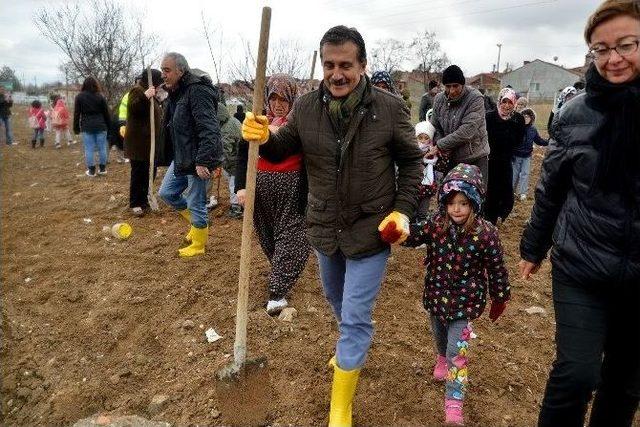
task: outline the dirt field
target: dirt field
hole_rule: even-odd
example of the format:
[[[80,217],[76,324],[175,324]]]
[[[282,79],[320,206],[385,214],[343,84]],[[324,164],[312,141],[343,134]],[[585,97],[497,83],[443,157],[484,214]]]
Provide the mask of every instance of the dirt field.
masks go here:
[[[45,147],[31,150],[23,107],[17,107],[13,120],[19,146],[0,148],[2,159],[2,248],[1,425],[64,425],[97,413],[134,414],[179,425],[224,425],[226,419],[216,392],[214,373],[232,358],[241,221],[226,218],[227,200],[213,214],[208,251],[203,258],[179,260],[176,252],[188,225],[176,214],[163,206],[161,212],[136,219],[128,211],[129,165],[110,163],[107,177],[86,178],[80,144],[55,150],[49,133]],[[516,277],[518,240],[532,203],[518,201],[515,210],[501,230],[513,287],[513,298],[503,318],[493,325],[485,316],[473,323],[478,337],[470,343],[470,386],[465,408],[469,426],[534,425],[553,352],[553,320],[548,263],[533,281],[525,283]],[[435,355],[421,300],[422,282],[421,251],[395,247],[374,315],[378,328],[353,406],[357,425],[439,425],[443,417],[443,386],[429,379]],[[255,245],[250,301],[249,356],[267,356],[273,391],[268,420],[269,425],[323,425],[327,420],[331,375],[326,365],[338,335],[329,308],[322,295],[315,259],[311,259],[290,300],[299,313],[291,324],[270,317],[265,313],[267,261]],[[101,229],[123,220],[133,225],[131,239],[119,242]],[[148,412],[148,405],[155,394],[170,396],[161,410]],[[212,327],[225,338],[208,344],[203,330]],[[547,315],[529,315],[522,310],[533,305],[544,307]],[[536,150],[534,177],[538,174],[542,153]]]

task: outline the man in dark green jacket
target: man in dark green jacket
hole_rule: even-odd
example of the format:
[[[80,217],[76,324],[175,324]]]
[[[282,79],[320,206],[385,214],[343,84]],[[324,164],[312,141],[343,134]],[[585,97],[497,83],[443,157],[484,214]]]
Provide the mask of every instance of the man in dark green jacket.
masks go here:
[[[358,31],[340,25],[327,31],[319,44],[325,79],[320,88],[299,98],[294,105],[287,124],[269,137],[267,117],[255,117],[249,112],[243,124],[243,139],[264,144],[260,149],[260,155],[276,162],[297,152],[303,152],[309,189],[306,217],[308,238],[318,257],[321,280],[327,298],[339,323],[340,333],[335,357],[330,360],[334,370],[329,426],[351,426],[351,406],[361,368],[364,364],[373,334],[371,314],[382,281],[391,243],[401,243],[408,236],[408,218],[414,215],[419,181],[422,175],[421,154],[416,142],[408,108],[402,99],[372,86],[365,73],[366,53],[364,41]]]

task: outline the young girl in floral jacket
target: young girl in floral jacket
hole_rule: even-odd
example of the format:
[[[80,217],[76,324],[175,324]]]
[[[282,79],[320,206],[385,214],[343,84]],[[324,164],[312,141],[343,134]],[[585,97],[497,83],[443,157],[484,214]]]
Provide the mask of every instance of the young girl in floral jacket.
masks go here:
[[[493,322],[501,315],[510,297],[508,274],[503,261],[503,252],[496,227],[478,215],[483,197],[482,177],[478,167],[460,163],[446,175],[438,194],[439,210],[425,220],[411,225],[409,239],[403,244],[413,247],[427,244],[425,285],[423,295],[423,305],[429,313],[438,356],[433,373],[435,380],[446,381],[445,394],[445,423],[462,426],[463,420],[462,409],[468,372],[467,367],[467,355],[471,330],[470,321],[479,317],[485,308],[487,288],[492,301],[489,317]]]

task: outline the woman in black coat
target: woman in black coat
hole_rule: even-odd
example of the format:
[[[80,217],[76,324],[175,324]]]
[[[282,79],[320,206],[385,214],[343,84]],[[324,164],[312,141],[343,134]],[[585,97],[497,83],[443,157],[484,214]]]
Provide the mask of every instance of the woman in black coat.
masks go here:
[[[514,199],[512,182],[513,178],[512,160],[514,149],[520,145],[523,139],[525,130],[525,124],[523,116],[515,111],[516,93],[512,88],[505,88],[500,91],[498,107],[494,110],[486,113],[486,122],[488,138],[490,148],[488,174],[487,196],[484,214],[485,218],[495,225],[499,217],[504,221],[513,209]]]
[[[585,32],[585,38],[594,61],[586,75],[586,92],[575,97],[558,112],[551,130],[551,138],[536,193],[531,219],[522,236],[520,270],[523,279],[535,273],[551,247],[552,284],[556,324],[556,356],[547,384],[539,419],[539,426],[582,426],[594,390],[595,397],[591,411],[590,426],[631,426],[640,400],[640,167],[640,50],[640,3],[636,1],[609,0],[604,2],[589,19]]]

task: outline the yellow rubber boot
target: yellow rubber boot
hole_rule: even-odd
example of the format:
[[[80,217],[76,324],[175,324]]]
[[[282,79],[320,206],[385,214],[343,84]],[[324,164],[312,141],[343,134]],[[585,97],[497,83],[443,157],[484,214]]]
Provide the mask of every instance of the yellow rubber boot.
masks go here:
[[[329,427],[352,427],[352,404],[361,369],[356,369],[348,371],[342,370],[337,364],[335,356],[329,361],[329,365],[334,368],[334,372],[332,388],[329,421]]]
[[[208,227],[201,228],[197,228],[192,226],[190,232],[192,239],[192,243],[188,246],[179,250],[179,257],[192,257],[197,255],[201,255],[205,253],[205,247],[208,237]]]
[[[177,212],[191,224],[191,215],[189,210],[187,209],[183,209],[185,210],[180,210]],[[193,228],[192,226],[184,239],[186,242],[191,243],[193,238],[192,233]]]

